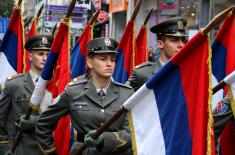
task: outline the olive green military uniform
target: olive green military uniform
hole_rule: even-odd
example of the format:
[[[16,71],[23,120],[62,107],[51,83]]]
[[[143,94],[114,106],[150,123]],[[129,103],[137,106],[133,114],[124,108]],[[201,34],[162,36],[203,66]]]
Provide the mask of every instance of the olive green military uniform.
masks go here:
[[[187,20],[181,17],[174,17],[159,23],[151,27],[150,30],[151,32],[156,34],[158,40],[162,40],[158,38],[161,38],[162,36],[175,37],[185,38],[188,36],[185,31],[185,27],[187,24]],[[131,86],[136,91],[154,74],[160,69],[162,65],[160,62],[160,57],[155,63],[147,62],[146,62],[135,67],[132,74],[126,83],[126,84]],[[160,51],[163,52],[165,51]]]
[[[134,71],[133,69],[133,73],[130,77],[126,83],[126,84],[130,86],[135,90],[133,91],[137,91],[145,82],[147,82],[148,79],[150,79],[150,77],[154,75],[160,68],[162,66],[159,59],[154,63],[150,62],[149,61],[139,65],[135,67]]]
[[[37,138],[40,143],[41,147],[47,152],[51,152],[55,150],[53,140],[53,135],[52,133],[56,126],[60,118],[68,114],[70,114],[72,124],[77,132],[78,137],[77,141],[80,143],[83,143],[83,136],[92,130],[96,130],[105,122],[110,118],[112,114],[119,110],[120,106],[133,94],[133,90],[126,86],[115,82],[111,82],[107,90],[106,97],[98,96],[96,89],[91,80],[80,80],[72,82],[67,86],[65,92],[57,98],[57,102],[49,106],[47,110],[41,114],[36,124],[36,128]],[[123,114],[114,124],[109,127],[107,131],[103,133],[104,137],[104,142],[102,146],[98,148],[89,148],[84,151],[83,154],[90,155],[120,155],[131,154],[131,140],[129,132],[130,132],[127,118],[127,114]]]
[[[234,116],[233,114],[231,106],[231,101],[229,96],[228,95],[219,103],[218,104],[216,108],[213,112],[214,124],[214,128],[215,138],[217,139],[219,137],[227,123],[230,121],[232,121],[234,128],[235,126]]]
[[[5,84],[5,88],[4,88],[0,98],[0,154],[2,154],[6,151],[10,149],[14,140],[15,137],[18,130],[17,123],[20,117],[21,116],[26,113],[30,99],[34,89],[34,84],[31,77],[29,73],[25,73],[27,74],[19,74],[13,77],[9,77]],[[38,144],[36,138],[34,134],[34,131],[26,131],[23,133],[23,137],[17,147],[15,151],[15,154],[20,155],[40,155],[42,154],[38,146]],[[32,114],[35,115],[35,113]]]

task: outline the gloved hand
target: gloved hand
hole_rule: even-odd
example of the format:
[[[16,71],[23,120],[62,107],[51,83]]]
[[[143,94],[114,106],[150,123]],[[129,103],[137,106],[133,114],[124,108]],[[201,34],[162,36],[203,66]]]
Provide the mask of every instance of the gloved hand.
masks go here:
[[[14,153],[10,150],[9,150],[5,152],[4,155],[14,155]]]
[[[97,139],[94,139],[90,136],[92,135],[97,131],[95,130],[91,130],[93,131],[89,131],[84,137],[84,142],[87,146],[91,147],[95,147],[101,143],[102,141],[103,143],[104,138],[102,133]]]
[[[27,120],[23,119],[25,118],[25,115],[24,115],[20,117],[20,120],[19,125],[20,129],[24,131],[27,130],[33,130],[34,129],[37,118],[37,116],[30,115],[30,118]]]

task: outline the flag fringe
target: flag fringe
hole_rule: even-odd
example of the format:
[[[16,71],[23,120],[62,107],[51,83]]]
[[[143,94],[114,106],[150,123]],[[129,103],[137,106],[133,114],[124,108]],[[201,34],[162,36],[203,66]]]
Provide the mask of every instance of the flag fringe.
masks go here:
[[[209,92],[208,101],[208,117],[207,134],[207,155],[211,155],[212,153],[212,141],[211,136],[213,135],[212,122],[213,124],[212,109],[212,61],[211,63],[212,55],[212,50],[210,44],[210,40],[209,35],[207,35],[208,37],[208,58],[207,62],[209,71],[208,70],[209,80],[209,85],[208,94]]]
[[[231,106],[234,118],[235,116],[235,100],[231,89],[229,86],[229,94],[231,101]]]
[[[133,121],[131,111],[129,111],[128,114],[129,125],[131,133],[132,147],[133,155],[137,155],[137,148],[135,134]]]

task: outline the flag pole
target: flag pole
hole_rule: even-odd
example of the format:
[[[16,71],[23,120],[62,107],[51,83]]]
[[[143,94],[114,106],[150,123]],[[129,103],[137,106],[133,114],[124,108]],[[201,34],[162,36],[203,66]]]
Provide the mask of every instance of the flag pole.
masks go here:
[[[54,35],[56,31],[57,27],[57,23],[56,23],[53,28],[51,35],[54,37]]]
[[[41,14],[44,7],[44,4],[42,4],[38,12],[36,17],[39,18]]]
[[[93,139],[95,139],[99,137],[111,124],[112,126],[112,123],[116,121],[122,114],[128,111],[127,108],[126,110],[123,106],[115,113],[103,124],[102,124],[100,128],[96,130],[96,131],[92,136]],[[81,155],[84,150],[85,150],[87,146],[84,144],[82,144],[78,149],[73,152],[72,151],[72,155]]]
[[[139,0],[136,6],[135,7],[135,8],[131,17],[131,20],[132,22],[136,20],[135,19],[140,9],[140,8],[142,1],[143,0]]]
[[[17,135],[14,142],[13,143],[13,147],[12,147],[11,151],[14,152],[21,139],[23,135],[23,133],[21,129],[20,131],[18,131]],[[72,0],[67,11],[65,18],[69,18],[71,15],[76,2],[76,0]],[[26,112],[25,117],[24,119],[27,120],[30,118],[31,112],[32,114],[33,108],[29,106],[28,107],[28,108]],[[23,0],[19,0],[19,2],[21,1]]]
[[[213,18],[206,27],[202,29],[202,33],[206,35],[207,34],[217,25],[221,23],[229,13],[230,11],[234,12],[235,5],[234,5],[230,7],[220,13]]]
[[[153,8],[151,8],[151,9],[148,13],[144,21],[144,24],[143,24],[145,27],[150,18],[153,10]]]
[[[93,24],[96,20],[97,19],[99,14],[101,10],[99,10],[101,9],[97,10],[90,21],[90,24],[93,25]]]
[[[17,6],[20,6],[22,4],[22,0],[19,0],[17,4]]]
[[[219,90],[223,88],[228,84],[223,80],[211,90],[213,91],[212,95],[219,91]]]
[[[31,16],[27,18],[25,22],[24,27],[25,28],[29,25],[33,18],[33,16]]]

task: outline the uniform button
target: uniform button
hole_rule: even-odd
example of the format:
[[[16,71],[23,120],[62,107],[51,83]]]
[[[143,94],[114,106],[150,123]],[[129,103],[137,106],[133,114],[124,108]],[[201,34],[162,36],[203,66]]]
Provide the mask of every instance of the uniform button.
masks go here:
[[[79,108],[82,108],[81,104],[80,106],[79,104]]]
[[[102,112],[100,113],[104,113],[104,109],[99,110]]]

